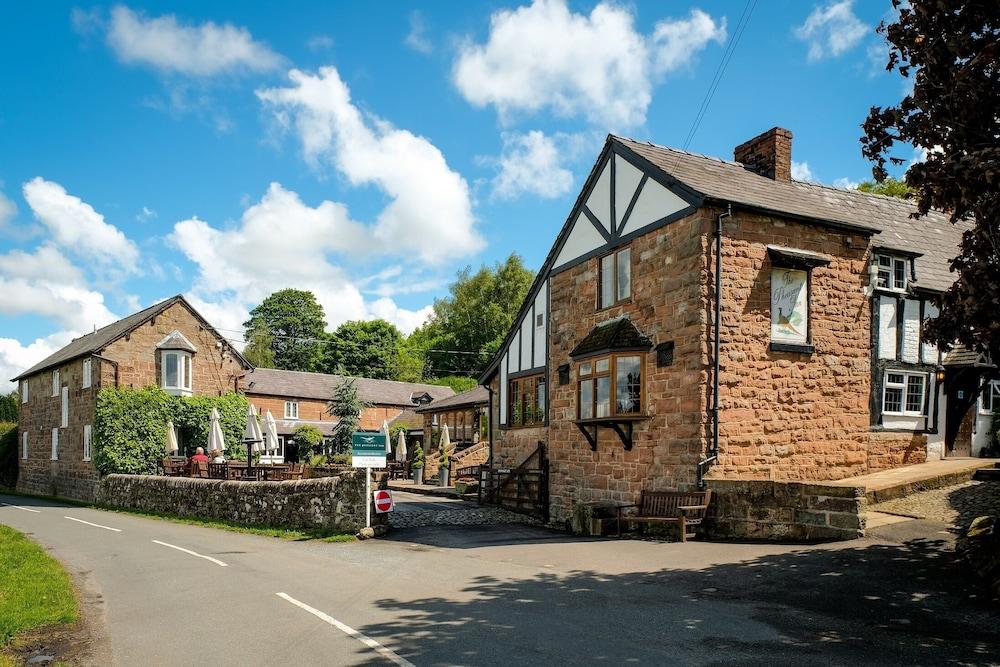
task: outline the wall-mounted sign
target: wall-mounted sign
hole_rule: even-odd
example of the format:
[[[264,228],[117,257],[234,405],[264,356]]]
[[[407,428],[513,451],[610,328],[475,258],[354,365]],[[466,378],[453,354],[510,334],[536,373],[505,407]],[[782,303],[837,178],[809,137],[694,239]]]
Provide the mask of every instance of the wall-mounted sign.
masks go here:
[[[777,341],[800,343],[806,343],[808,335],[808,271],[774,268],[771,275],[771,339]]]

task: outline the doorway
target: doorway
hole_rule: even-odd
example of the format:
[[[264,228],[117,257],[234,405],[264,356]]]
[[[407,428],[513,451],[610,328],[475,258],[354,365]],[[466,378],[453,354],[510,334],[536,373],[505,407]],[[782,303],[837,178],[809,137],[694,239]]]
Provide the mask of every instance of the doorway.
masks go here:
[[[968,367],[950,372],[946,380],[946,392],[947,399],[945,433],[945,457],[972,457],[972,434],[974,418],[974,408],[977,400],[978,374]]]

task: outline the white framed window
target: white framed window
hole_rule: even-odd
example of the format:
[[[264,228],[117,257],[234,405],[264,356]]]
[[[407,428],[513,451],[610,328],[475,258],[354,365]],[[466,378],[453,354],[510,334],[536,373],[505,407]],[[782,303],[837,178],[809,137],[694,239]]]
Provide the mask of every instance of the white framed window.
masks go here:
[[[22,433],[22,447],[21,456],[22,460],[27,460],[29,452],[29,435],[26,431]]]
[[[28,384],[27,379],[21,380],[21,400],[22,404],[26,404],[28,401]]]
[[[54,370],[52,373],[52,396],[55,397],[59,396],[60,390],[60,375],[58,370]]]
[[[162,352],[161,386],[169,393],[187,395],[192,393],[191,353],[172,350]]]
[[[51,460],[58,460],[59,456],[59,428],[53,428],[51,432]]]
[[[299,406],[298,402],[290,401],[286,401],[284,404],[284,419],[299,419]]]
[[[92,426],[88,424],[84,426],[83,435],[83,461],[90,461],[92,453]]]
[[[69,400],[68,387],[62,387],[61,392],[61,420],[60,424],[62,428],[68,427],[69,415]]]
[[[604,309],[631,298],[631,255],[629,246],[613,253],[603,256],[599,261],[598,309]]]
[[[927,374],[892,370],[887,370],[884,378],[882,412],[886,414],[895,414],[915,416],[925,416]]]
[[[1000,380],[993,380],[984,386],[980,398],[980,414],[992,414],[996,409],[1000,408]]]
[[[87,388],[91,387],[92,381],[92,359],[88,358],[83,361],[83,374],[82,387]]]
[[[907,268],[909,260],[905,258],[888,255],[882,255],[880,254],[875,256],[875,263],[878,268],[877,277],[877,285],[879,288],[901,292],[905,291],[907,286]]]

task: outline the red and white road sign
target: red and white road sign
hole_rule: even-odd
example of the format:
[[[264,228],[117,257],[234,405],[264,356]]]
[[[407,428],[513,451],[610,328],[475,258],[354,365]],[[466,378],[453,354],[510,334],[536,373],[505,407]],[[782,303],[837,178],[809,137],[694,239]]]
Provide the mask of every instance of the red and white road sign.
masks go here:
[[[394,503],[391,491],[387,490],[378,490],[373,493],[376,512],[380,514],[393,511],[394,507]]]

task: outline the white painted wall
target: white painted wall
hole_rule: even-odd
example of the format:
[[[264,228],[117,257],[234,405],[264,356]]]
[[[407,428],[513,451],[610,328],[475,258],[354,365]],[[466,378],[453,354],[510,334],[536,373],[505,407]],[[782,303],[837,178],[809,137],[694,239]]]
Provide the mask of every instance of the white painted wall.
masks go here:
[[[508,356],[506,353],[501,361],[500,368],[499,409],[499,422],[503,425],[507,425],[507,406],[508,402],[507,393],[507,376]]]
[[[879,303],[879,330],[878,347],[879,359],[896,359],[896,338],[897,314],[896,299],[893,297],[881,296]]]
[[[927,449],[926,451],[928,460],[936,460],[944,458],[945,454],[945,416],[947,412],[947,400],[943,385],[941,386],[936,386],[938,402],[938,410],[937,433],[927,433]],[[934,411],[933,393],[931,394],[931,403],[928,408],[928,413],[933,419]],[[936,383],[932,377],[931,381]]]
[[[632,211],[622,230],[622,234],[629,234],[683,209],[687,206],[686,202],[657,182],[652,179],[647,179]]]
[[[603,166],[602,170],[586,202],[587,208],[594,214],[609,233],[612,231],[611,208],[611,172],[610,161],[606,161]]]
[[[883,425],[886,429],[901,430],[923,430],[925,427],[926,418],[921,416],[897,415],[884,414],[882,418]]]
[[[520,329],[513,337],[509,346],[507,355],[509,362],[507,366],[508,372],[515,373],[521,370],[520,361]]]
[[[619,155],[615,155],[615,208],[616,228],[620,225],[629,204],[642,178],[641,171]]]
[[[922,345],[922,361],[925,363],[939,363],[939,352],[936,345],[924,342]],[[927,318],[932,319],[936,318],[939,313],[938,309],[932,304],[927,302],[925,306],[925,314]]]
[[[911,299],[905,299],[903,304],[902,327],[903,325],[901,359],[909,363],[919,363],[920,343],[919,337],[920,329],[920,301]]]
[[[558,267],[575,259],[604,245],[605,240],[582,211],[577,217],[569,234],[553,266]]]
[[[545,365],[547,340],[546,339],[546,334],[548,322],[547,303],[548,289],[547,281],[543,282],[535,299],[534,306],[534,318],[533,322],[534,332],[534,350],[533,367],[541,367]],[[539,316],[541,316],[541,324],[538,323]]]
[[[528,309],[520,328],[520,340],[522,341],[520,355],[520,366],[521,370],[527,370],[533,367],[532,346],[534,340],[532,323],[533,313],[532,309]]]

